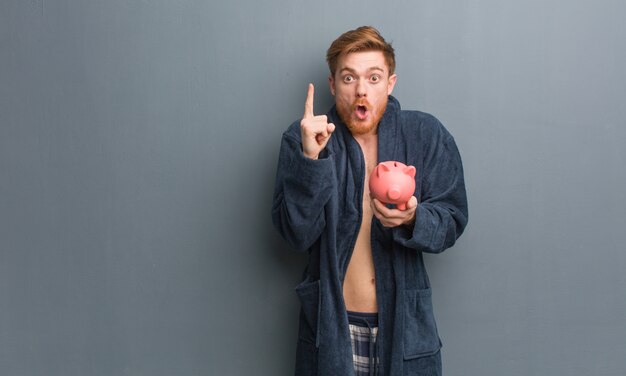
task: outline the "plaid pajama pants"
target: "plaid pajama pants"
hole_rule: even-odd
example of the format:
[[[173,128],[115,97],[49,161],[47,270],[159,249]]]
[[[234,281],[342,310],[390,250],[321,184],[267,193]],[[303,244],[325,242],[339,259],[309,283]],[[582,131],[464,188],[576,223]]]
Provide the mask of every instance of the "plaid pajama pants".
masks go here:
[[[378,330],[378,315],[375,313],[364,313],[347,311],[353,352],[353,359],[355,374],[357,376],[372,376],[377,374],[378,362],[376,343],[376,338]]]

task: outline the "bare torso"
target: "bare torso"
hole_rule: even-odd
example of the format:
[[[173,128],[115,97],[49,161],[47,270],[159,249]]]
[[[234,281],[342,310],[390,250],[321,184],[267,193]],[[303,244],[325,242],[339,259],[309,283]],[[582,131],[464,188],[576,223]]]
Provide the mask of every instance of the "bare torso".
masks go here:
[[[373,262],[371,244],[371,233],[372,211],[370,205],[370,194],[368,184],[370,174],[376,166],[377,160],[377,135],[370,136],[366,139],[357,139],[363,152],[366,166],[366,174],[364,182],[363,204],[363,212],[362,221],[355,245],[347,270],[343,286],[343,292],[346,309],[350,311],[365,312],[377,312],[376,286],[374,265]]]

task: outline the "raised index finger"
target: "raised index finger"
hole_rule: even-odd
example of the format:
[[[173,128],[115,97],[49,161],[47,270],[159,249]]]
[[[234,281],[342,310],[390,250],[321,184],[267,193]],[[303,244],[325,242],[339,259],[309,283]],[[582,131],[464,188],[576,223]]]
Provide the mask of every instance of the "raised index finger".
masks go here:
[[[304,113],[304,118],[310,118],[314,117],[313,109],[314,97],[314,85],[311,83],[309,83],[307,97],[306,97]]]

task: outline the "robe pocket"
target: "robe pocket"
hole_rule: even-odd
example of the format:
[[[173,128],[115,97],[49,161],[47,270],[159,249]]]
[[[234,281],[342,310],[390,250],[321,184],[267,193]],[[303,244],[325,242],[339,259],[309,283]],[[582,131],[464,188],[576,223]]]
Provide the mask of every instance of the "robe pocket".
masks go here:
[[[405,297],[404,332],[404,360],[414,359],[435,354],[441,349],[441,343],[438,334],[434,317],[431,296],[431,288],[425,289],[405,290]]]
[[[311,280],[308,277],[296,287],[295,291],[299,298],[301,305],[299,337],[300,339],[314,344],[319,348],[319,325],[321,305],[320,280]]]

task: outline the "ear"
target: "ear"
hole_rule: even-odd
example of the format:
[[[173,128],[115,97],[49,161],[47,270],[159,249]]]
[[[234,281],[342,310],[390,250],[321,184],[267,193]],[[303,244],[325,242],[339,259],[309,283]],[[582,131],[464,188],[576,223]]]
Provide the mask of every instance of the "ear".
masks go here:
[[[389,172],[390,170],[390,169],[385,163],[381,163],[377,166],[376,170],[376,174],[379,178],[383,173]]]
[[[414,166],[407,166],[407,167],[403,169],[403,172],[410,176],[410,177],[414,178],[416,173],[416,170]]]
[[[332,95],[335,96],[335,83],[334,78],[332,74],[328,74],[330,75],[328,77],[330,90]]]
[[[387,95],[391,95],[392,92],[395,86],[397,78],[397,76],[398,75],[394,74],[390,76],[388,80],[388,91]]]

